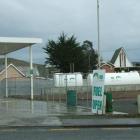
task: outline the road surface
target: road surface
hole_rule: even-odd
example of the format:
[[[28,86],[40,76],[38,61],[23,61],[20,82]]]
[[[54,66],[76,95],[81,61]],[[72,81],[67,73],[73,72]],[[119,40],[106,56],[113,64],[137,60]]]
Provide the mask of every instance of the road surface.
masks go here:
[[[0,140],[139,140],[140,138],[140,128],[5,128],[1,128],[0,131]]]

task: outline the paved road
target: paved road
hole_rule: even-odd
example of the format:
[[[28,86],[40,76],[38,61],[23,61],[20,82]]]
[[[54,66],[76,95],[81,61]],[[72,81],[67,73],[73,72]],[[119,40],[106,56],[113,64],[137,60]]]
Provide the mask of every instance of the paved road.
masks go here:
[[[140,128],[81,128],[83,129],[79,128],[47,128],[24,128],[20,129],[16,128],[9,128],[7,129],[0,129],[0,140],[40,140],[139,140],[140,138]]]

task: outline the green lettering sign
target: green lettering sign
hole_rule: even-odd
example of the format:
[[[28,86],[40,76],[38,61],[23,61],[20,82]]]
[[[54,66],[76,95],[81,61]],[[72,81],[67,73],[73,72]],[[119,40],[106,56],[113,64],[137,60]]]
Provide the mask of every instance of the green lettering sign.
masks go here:
[[[96,96],[102,96],[102,87],[93,87],[93,95]]]
[[[101,110],[102,108],[102,101],[97,100],[93,100],[93,109]]]
[[[93,79],[92,94],[92,112],[96,114],[103,114],[104,106],[103,107],[104,99],[103,101],[104,97],[104,87],[105,75],[105,71],[103,70],[94,70],[93,73]],[[113,79],[113,77],[110,78]]]

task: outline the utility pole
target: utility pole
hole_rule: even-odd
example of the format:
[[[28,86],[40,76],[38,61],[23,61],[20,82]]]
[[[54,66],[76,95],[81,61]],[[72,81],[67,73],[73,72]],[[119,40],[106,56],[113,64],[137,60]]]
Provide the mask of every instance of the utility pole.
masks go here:
[[[100,61],[100,19],[99,15],[100,17],[99,8],[99,0],[97,0],[97,27],[98,41],[98,69],[100,69],[101,62]]]

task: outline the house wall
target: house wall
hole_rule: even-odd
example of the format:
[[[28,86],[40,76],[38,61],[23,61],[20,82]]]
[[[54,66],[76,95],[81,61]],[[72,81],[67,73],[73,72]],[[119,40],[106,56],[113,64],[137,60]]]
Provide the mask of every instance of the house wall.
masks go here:
[[[126,67],[133,67],[132,63],[129,61],[127,57],[126,58]]]
[[[114,64],[115,67],[120,67],[120,63],[119,60],[120,62],[119,56],[118,56]]]
[[[24,76],[20,74],[14,67],[10,66],[7,70],[8,75],[6,76],[9,78],[18,78],[16,77],[21,78]],[[0,74],[0,80],[6,79],[5,78],[5,70],[4,72]]]
[[[107,72],[105,73],[110,73],[114,72],[114,68],[108,65],[104,65],[100,68],[103,69]]]
[[[115,67],[132,67],[133,65],[132,64],[128,59],[124,51],[122,50],[121,50],[114,64]]]

